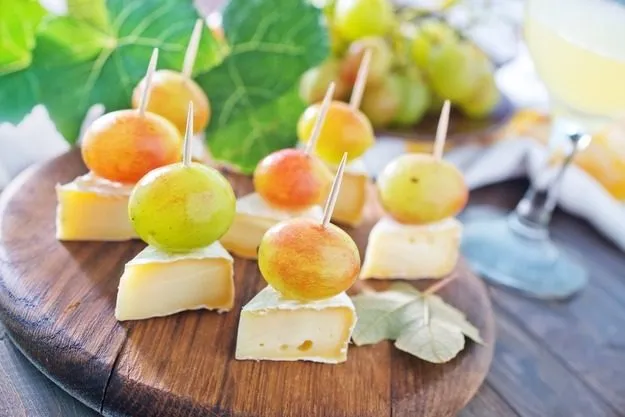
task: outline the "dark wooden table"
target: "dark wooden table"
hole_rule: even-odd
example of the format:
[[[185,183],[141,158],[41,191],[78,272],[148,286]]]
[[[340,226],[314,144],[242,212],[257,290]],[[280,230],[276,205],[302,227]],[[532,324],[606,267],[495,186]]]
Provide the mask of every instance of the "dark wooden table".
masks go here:
[[[530,300],[502,289],[491,287],[490,291],[497,318],[497,341],[494,361],[489,376],[477,395],[459,416],[464,417],[506,417],[510,416],[563,417],[594,417],[625,416],[625,255],[599,235],[586,223],[559,211],[553,220],[553,236],[562,246],[580,255],[591,272],[590,284],[579,296],[567,302],[546,302]],[[38,416],[86,417],[98,415],[69,396],[39,372],[13,345],[0,326],[0,417]],[[470,204],[490,204],[510,209],[521,196],[528,183],[517,181],[484,188],[473,192]]]

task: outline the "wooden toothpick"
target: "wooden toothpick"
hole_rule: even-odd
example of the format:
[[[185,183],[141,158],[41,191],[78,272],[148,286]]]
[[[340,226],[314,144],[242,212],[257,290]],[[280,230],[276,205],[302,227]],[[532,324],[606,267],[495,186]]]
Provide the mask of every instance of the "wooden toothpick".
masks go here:
[[[198,50],[203,28],[204,23],[202,19],[198,19],[196,22],[190,39],[185,53],[183,64],[182,74],[187,78],[191,78]]]
[[[183,163],[185,166],[189,166],[191,162],[192,143],[193,135],[193,119],[194,111],[193,102],[191,101],[189,102],[185,136],[184,140],[183,155]]]
[[[138,110],[139,114],[143,117],[149,101],[151,89],[151,85],[153,74],[156,69],[158,58],[158,48],[154,48],[149,63],[145,78],[144,88]]]
[[[450,100],[445,100],[441,113],[438,124],[437,128],[435,141],[434,146],[433,156],[438,160],[442,159],[447,133],[449,121],[450,109]]]
[[[360,64],[354,86],[350,100],[350,107],[355,110],[359,108],[361,103],[368,74],[369,65],[372,57],[372,53],[371,49],[367,49],[364,54]]]
[[[344,153],[332,185],[331,190],[324,209],[324,214],[322,222],[323,228],[327,227],[330,222],[335,205],[337,200],[341,185],[344,170],[347,160],[347,153]]]
[[[335,89],[335,83],[331,82],[327,90],[323,101],[316,121],[306,147],[305,153],[309,155],[313,152],[317,141],[320,135],[328,110],[332,100]]]

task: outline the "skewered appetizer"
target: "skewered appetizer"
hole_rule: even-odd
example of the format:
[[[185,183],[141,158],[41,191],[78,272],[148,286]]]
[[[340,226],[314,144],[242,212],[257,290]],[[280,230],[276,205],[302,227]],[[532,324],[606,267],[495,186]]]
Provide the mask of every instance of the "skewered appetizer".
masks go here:
[[[253,179],[256,192],[247,195],[238,199],[235,221],[222,240],[223,245],[231,252],[243,258],[256,259],[259,245],[263,236],[273,225],[285,220],[302,217],[317,220],[321,219],[323,212],[319,204],[326,195],[333,175],[324,163],[311,153],[312,145],[304,149],[284,149],[270,154],[261,161],[255,170]],[[315,129],[311,134],[310,144],[314,144],[322,128],[325,118],[325,113],[330,105],[334,87],[333,83],[326,93],[322,110]]]
[[[326,363],[338,363],[346,361],[348,345],[356,320],[354,305],[345,292],[357,278],[360,268],[360,258],[357,246],[347,233],[330,223],[331,214],[337,198],[346,161],[345,157],[340,165],[321,221],[313,219],[299,218],[283,221],[270,228],[261,240],[258,257],[260,272],[269,285],[258,293],[242,310],[239,325],[235,358],[240,359],[286,361],[303,360]]]
[[[150,94],[150,78],[156,67],[158,56],[158,50],[154,49],[147,72],[148,82],[145,83],[140,107],[136,110],[122,110],[106,114],[94,121],[86,131],[82,141],[82,157],[90,173],[75,179],[70,183],[56,186],[58,201],[56,220],[56,232],[58,240],[127,240],[137,237],[127,217],[128,199],[135,183],[153,169],[176,162],[179,158],[182,142],[180,133],[172,123],[159,115],[148,112],[146,108]]]
[[[443,107],[437,134],[434,155],[424,154],[404,154],[388,164],[379,177],[377,183],[379,201],[387,213],[371,230],[361,275],[361,279],[372,278],[386,279],[397,278],[408,279],[431,278],[440,278],[450,273],[457,263],[461,233],[461,224],[454,217],[467,204],[468,192],[462,173],[452,164],[441,159],[449,116],[449,101]]]
[[[362,221],[370,180],[361,156],[374,144],[375,138],[371,123],[359,109],[371,59],[371,51],[367,50],[364,54],[357,73],[355,85],[349,105],[341,101],[333,101],[328,110],[325,122],[313,151],[332,169],[336,170],[342,154],[347,151],[349,158],[349,162],[345,171],[345,179],[332,220],[352,226],[356,226]],[[319,116],[321,108],[319,104],[313,104],[307,108],[298,121],[298,138],[302,143],[307,144],[314,125]]]
[[[127,264],[120,281],[115,314],[117,320],[133,320],[169,315],[186,310],[200,309],[231,310],[234,300],[233,259],[218,241],[231,225],[235,214],[235,195],[229,183],[218,171],[205,165],[191,162],[191,138],[193,130],[193,104],[190,103],[185,141],[183,162],[161,167],[150,172],[139,181],[131,194],[128,207],[128,214],[137,234],[149,245]]]
[[[182,134],[186,127],[186,113],[189,101],[193,102],[194,110],[194,129],[192,133],[196,134],[205,130],[210,120],[211,112],[210,103],[207,96],[201,88],[192,78],[193,70],[204,24],[203,19],[198,19],[193,30],[185,55],[182,72],[167,70],[159,70],[154,73],[151,82],[151,97],[146,110],[164,117],[173,123]],[[132,97],[132,106],[137,109],[140,105],[142,92],[145,88],[146,78],[143,78],[134,89]]]

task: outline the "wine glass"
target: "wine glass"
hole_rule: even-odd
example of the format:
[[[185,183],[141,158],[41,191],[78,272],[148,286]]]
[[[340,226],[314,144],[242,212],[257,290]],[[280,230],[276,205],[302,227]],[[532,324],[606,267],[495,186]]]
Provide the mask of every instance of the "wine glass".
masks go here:
[[[587,272],[581,263],[561,250],[549,237],[548,226],[556,204],[558,188],[564,173],[578,151],[589,144],[591,136],[595,131],[625,113],[625,0],[568,0],[565,4],[559,0],[527,0],[525,21],[525,38],[538,74],[546,86],[549,93],[553,117],[550,145],[553,153],[560,145],[566,145],[566,155],[557,166],[548,166],[546,174],[549,179],[540,183],[535,180],[514,211],[504,216],[492,214],[466,219],[462,248],[463,253],[473,267],[489,281],[520,290],[528,295],[539,298],[567,298],[583,288],[587,282]]]

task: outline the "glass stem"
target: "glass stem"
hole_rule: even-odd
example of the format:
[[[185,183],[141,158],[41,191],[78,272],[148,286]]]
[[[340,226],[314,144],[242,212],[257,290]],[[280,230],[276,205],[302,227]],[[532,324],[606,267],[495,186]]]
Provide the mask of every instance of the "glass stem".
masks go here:
[[[546,185],[539,187],[535,184],[531,184],[524,196],[518,204],[512,214],[510,219],[510,223],[514,230],[519,233],[528,238],[541,239],[547,238],[548,232],[548,226],[557,203],[559,189],[566,170],[572,162],[579,148],[578,144],[582,142],[582,138],[587,141],[588,137],[579,133],[573,133],[568,135],[572,146],[553,177]]]

